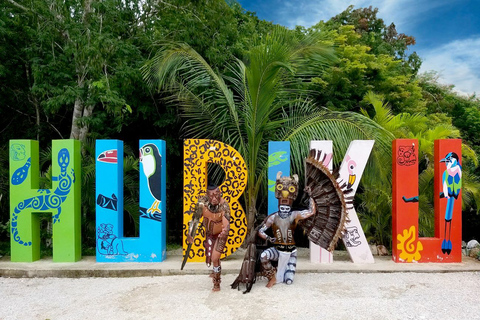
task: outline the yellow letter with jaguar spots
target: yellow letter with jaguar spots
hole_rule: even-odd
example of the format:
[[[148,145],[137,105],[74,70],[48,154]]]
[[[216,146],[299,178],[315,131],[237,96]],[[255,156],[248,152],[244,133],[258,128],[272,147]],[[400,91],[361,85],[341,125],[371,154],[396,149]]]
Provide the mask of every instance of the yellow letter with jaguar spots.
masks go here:
[[[184,200],[183,241],[184,254],[187,247],[187,241],[188,224],[192,218],[199,197],[206,194],[207,182],[207,167],[208,163],[213,163],[219,165],[225,172],[225,180],[219,187],[223,195],[223,197],[228,203],[230,207],[230,228],[228,240],[225,248],[221,257],[223,258],[235,252],[243,242],[246,235],[247,228],[246,221],[246,215],[244,210],[238,201],[246,187],[247,179],[247,168],[244,160],[237,150],[226,144],[215,140],[195,139],[188,139],[184,141],[184,190],[183,194]],[[188,261],[193,262],[200,262],[205,261],[205,254],[203,244],[205,237],[205,229],[201,224],[197,230],[197,235],[190,251]]]

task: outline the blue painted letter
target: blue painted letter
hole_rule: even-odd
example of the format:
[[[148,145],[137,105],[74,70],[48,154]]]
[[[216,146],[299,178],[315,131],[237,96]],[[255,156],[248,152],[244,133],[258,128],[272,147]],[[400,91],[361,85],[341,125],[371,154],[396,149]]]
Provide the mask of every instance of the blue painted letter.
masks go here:
[[[166,190],[165,140],[140,140],[140,236],[136,238],[123,238],[123,142],[116,140],[96,140],[96,228],[97,250],[96,257],[98,262],[160,262],[166,258]]]

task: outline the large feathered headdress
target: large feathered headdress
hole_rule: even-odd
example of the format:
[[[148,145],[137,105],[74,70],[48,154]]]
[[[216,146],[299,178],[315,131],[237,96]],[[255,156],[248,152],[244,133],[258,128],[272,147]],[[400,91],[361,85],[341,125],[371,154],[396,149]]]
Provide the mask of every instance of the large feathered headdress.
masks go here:
[[[348,188],[348,184],[338,180],[338,171],[332,174],[328,168],[322,163],[325,158],[321,151],[312,149],[308,157],[305,161],[305,180],[306,190],[311,198],[313,198],[317,207],[317,213],[309,218],[298,222],[304,229],[310,241],[329,251],[333,250],[338,240],[345,231],[345,224],[347,220],[347,206],[353,205],[353,197],[346,196],[352,191]]]

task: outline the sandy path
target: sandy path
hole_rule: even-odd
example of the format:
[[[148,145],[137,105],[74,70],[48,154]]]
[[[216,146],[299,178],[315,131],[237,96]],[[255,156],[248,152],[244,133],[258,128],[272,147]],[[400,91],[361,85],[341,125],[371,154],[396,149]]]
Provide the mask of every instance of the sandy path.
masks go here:
[[[480,319],[480,273],[383,273],[361,274],[348,273],[324,274],[297,274],[293,285],[278,284],[271,289],[265,288],[266,280],[259,280],[250,293],[245,295],[228,287],[234,279],[234,275],[223,276],[222,291],[215,293],[211,292],[211,281],[206,275],[195,275],[131,278],[90,278],[76,279],[44,278],[20,279],[0,278],[0,319],[7,319],[288,319],[377,319],[381,320],[388,319]]]

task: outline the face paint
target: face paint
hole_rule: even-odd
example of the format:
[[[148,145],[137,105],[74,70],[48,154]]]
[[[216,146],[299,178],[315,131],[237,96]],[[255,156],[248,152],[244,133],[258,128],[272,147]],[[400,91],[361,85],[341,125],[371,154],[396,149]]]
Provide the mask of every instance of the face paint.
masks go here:
[[[221,193],[219,189],[217,188],[213,190],[207,190],[206,195],[210,204],[214,206],[218,205],[220,203],[221,197]]]
[[[279,216],[283,219],[288,217],[291,213],[291,207],[287,205],[280,205],[279,208]]]

